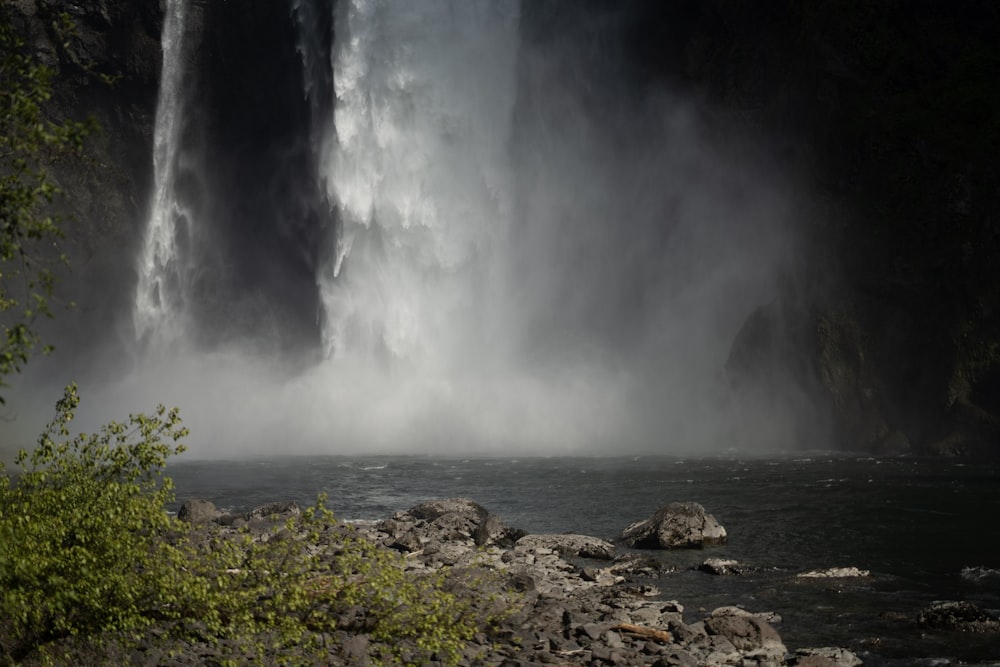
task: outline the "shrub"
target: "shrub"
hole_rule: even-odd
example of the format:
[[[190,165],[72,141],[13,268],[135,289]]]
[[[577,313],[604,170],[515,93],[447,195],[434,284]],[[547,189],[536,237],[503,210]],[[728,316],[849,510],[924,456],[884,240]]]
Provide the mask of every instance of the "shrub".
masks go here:
[[[488,569],[461,570],[446,568],[429,573],[417,574],[405,570],[404,557],[397,552],[379,548],[364,539],[352,540],[338,559],[337,566],[343,579],[335,599],[340,608],[360,608],[366,610],[371,637],[387,646],[390,660],[407,664],[422,665],[433,659],[445,665],[457,664],[461,659],[464,649],[478,632],[487,632],[495,628],[507,613],[505,605],[499,603],[498,580]]]
[[[7,620],[0,636],[5,652],[17,659],[35,647],[65,636],[93,634],[104,631],[134,633],[152,622],[151,610],[165,606],[163,591],[172,590],[174,575],[167,564],[175,560],[175,545],[157,538],[177,528],[177,522],[162,510],[171,497],[171,483],[161,475],[167,457],[184,449],[175,442],[186,434],[176,412],[159,407],[153,416],[133,415],[127,423],[109,423],[99,433],[68,439],[68,427],[79,401],[75,386],[70,386],[57,405],[57,415],[39,439],[37,447],[30,455],[22,450],[14,461],[20,469],[15,484],[1,467],[0,473],[0,611]]]
[[[467,641],[502,617],[489,598],[490,582],[480,577],[463,582],[468,591],[455,593],[443,572],[420,576],[406,572],[403,558],[336,524],[321,495],[314,506],[263,533],[242,529],[192,526],[167,514],[166,505],[173,500],[173,486],[164,473],[167,458],[185,450],[180,441],[186,434],[177,411],[160,407],[151,415],[133,415],[124,423],[112,422],[93,434],[69,437],[69,424],[80,399],[72,385],[57,404],[56,416],[30,454],[21,450],[16,459],[17,473],[10,476],[0,463],[0,663],[21,661],[34,652],[48,664],[76,664],[74,642],[91,646],[88,661],[120,662],[123,651],[154,640],[174,650],[192,642],[211,645],[220,664],[298,664],[324,661],[339,621],[352,611],[374,641],[383,643],[382,654],[388,661],[422,664],[433,658],[447,665],[458,662]],[[117,657],[94,658],[99,646],[118,647]]]

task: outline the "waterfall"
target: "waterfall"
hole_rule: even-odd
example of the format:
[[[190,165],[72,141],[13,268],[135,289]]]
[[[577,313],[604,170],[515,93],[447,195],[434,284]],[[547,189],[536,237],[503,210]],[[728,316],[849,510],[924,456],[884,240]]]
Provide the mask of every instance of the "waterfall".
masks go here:
[[[183,89],[184,78],[183,59],[185,26],[188,9],[186,0],[167,0],[162,35],[162,71],[155,123],[153,155],[154,171],[154,190],[147,224],[138,262],[138,279],[133,316],[137,339],[146,340],[152,337],[165,341],[175,340],[183,331],[183,309],[192,267],[185,265],[181,246],[191,233],[191,220],[178,199],[176,188],[180,157],[179,147],[183,123],[184,102]]]
[[[294,0],[253,4],[168,0],[163,31],[163,68],[155,128],[153,189],[148,224],[139,255],[133,320],[143,362],[124,394],[130,399],[147,385],[197,412],[191,422],[215,450],[263,451],[294,434],[295,451],[447,451],[598,452],[612,443],[622,451],[695,451],[727,443],[736,428],[720,377],[733,338],[750,310],[773,297],[773,276],[785,250],[786,199],[751,157],[742,158],[706,129],[696,107],[663,90],[645,88],[630,42],[632,9],[621,4],[523,3],[516,0]]]
[[[515,0],[430,0],[420,3],[354,0],[338,4],[332,61],[335,92],[333,135],[326,141],[320,169],[330,200],[336,204],[338,221],[319,280],[323,317],[323,337],[328,357],[374,355],[389,359],[441,361],[468,343],[487,315],[483,310],[494,246],[501,242],[511,210],[508,150],[515,96],[519,5]]]

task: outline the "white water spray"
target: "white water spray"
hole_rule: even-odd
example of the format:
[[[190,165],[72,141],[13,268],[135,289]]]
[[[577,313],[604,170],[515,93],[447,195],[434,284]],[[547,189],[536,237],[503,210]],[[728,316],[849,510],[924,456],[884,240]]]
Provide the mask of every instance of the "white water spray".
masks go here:
[[[340,218],[339,233],[319,281],[324,316],[323,331],[328,357],[360,356],[437,363],[454,358],[470,332],[464,324],[489,318],[483,310],[489,300],[485,292],[496,244],[501,243],[511,211],[511,183],[508,150],[516,85],[519,4],[514,0],[437,0],[415,3],[357,0],[342,3],[336,19],[334,64],[335,102],[334,135],[328,143],[322,168],[331,201],[336,201]]]
[[[162,35],[162,74],[156,114],[153,152],[154,174],[154,189],[148,221],[138,263],[138,280],[133,317],[136,334],[140,340],[154,338],[164,342],[176,340],[184,333],[183,311],[193,268],[186,263],[181,246],[184,240],[190,238],[192,221],[189,215],[182,207],[177,195],[176,186],[180,158],[180,137],[183,125],[184,102],[183,91],[183,59],[185,26],[188,9],[187,0],[167,0]]]
[[[291,188],[318,219],[333,205],[316,279],[324,358],[288,370],[279,356],[263,352],[272,301],[245,313],[243,294],[265,284],[269,269],[288,259],[242,241],[273,221],[264,214],[257,227],[233,226],[213,236],[218,217],[201,211],[225,211],[264,181],[216,180],[208,170],[252,156],[262,171],[285,169],[280,149],[256,153],[257,133],[227,138],[242,150],[220,151],[206,131],[204,155],[185,159],[179,146],[184,118],[202,118],[199,98],[185,115],[181,50],[185,13],[201,6],[171,0],[164,32],[164,70],[157,116],[153,205],[142,253],[134,319],[139,335],[177,344],[110,390],[105,402],[137,409],[158,401],[180,405],[200,444],[193,456],[239,456],[284,453],[421,452],[542,454],[711,451],[728,445],[740,426],[725,411],[721,374],[732,339],[749,312],[772,295],[775,266],[780,261],[786,203],[763,172],[708,139],[683,100],[618,85],[614,55],[601,40],[540,38],[525,27],[519,3],[481,0],[343,0],[336,4],[332,50],[314,20],[331,5],[319,0],[296,0],[291,6],[303,86],[287,103],[302,105],[311,125],[290,134],[315,162],[283,173],[279,195]],[[254,248],[258,282],[212,285],[212,262]],[[199,342],[236,319],[235,334],[214,347]],[[291,208],[263,207],[278,226]],[[188,177],[204,191],[202,204],[187,193]],[[209,299],[192,287],[200,273],[200,285],[218,290]],[[601,34],[603,17],[580,10]],[[594,64],[612,61],[604,75],[594,78]],[[309,191],[318,174],[321,194]],[[322,221],[307,229],[322,236]]]

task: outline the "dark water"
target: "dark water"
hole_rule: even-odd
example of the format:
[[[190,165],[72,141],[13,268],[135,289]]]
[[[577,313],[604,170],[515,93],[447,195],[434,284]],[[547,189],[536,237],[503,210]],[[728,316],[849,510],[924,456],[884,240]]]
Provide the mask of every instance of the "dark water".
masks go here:
[[[702,551],[662,553],[662,559],[686,567],[709,557],[731,558],[760,567],[759,573],[741,577],[717,577],[683,569],[656,582],[664,597],[682,602],[689,622],[719,605],[740,604],[753,611],[776,611],[785,618],[778,628],[788,647],[839,645],[854,648],[870,664],[908,664],[935,657],[929,664],[1000,663],[1000,637],[925,633],[914,624],[917,611],[936,600],[969,600],[996,612],[1000,603],[1000,467],[935,460],[848,458],[819,455],[778,459],[571,458],[316,457],[226,462],[178,462],[171,469],[179,499],[200,497],[237,512],[271,500],[295,499],[308,504],[320,491],[329,494],[328,505],[343,519],[378,519],[431,498],[462,496],[478,501],[513,525],[532,532],[576,532],[611,538],[632,521],[642,519],[672,500],[700,501],[729,531],[729,545]],[[846,580],[801,580],[793,576],[808,569],[847,566],[871,570],[872,577]]]

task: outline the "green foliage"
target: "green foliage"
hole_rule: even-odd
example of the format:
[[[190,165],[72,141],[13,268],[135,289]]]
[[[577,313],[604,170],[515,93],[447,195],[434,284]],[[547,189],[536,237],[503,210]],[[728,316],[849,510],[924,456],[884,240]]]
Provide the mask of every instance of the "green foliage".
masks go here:
[[[333,587],[338,590],[335,599],[339,605],[367,610],[370,637],[387,645],[392,662],[422,666],[432,659],[446,665],[457,664],[462,657],[463,649],[477,633],[487,631],[500,622],[506,613],[505,607],[497,604],[496,580],[484,571],[448,568],[420,575],[405,570],[405,559],[396,552],[378,548],[361,538],[350,542],[338,559],[342,579]]]
[[[79,403],[75,387],[71,386],[57,405],[57,415],[39,439],[38,446],[31,454],[21,451],[14,462],[20,469],[14,485],[4,470],[0,480],[0,612],[8,621],[0,635],[7,653],[17,657],[33,647],[64,636],[112,631],[136,632],[150,623],[150,611],[164,606],[163,592],[173,590],[175,574],[168,564],[176,561],[175,546],[158,538],[177,527],[162,507],[171,496],[171,484],[161,476],[167,457],[183,449],[175,442],[185,434],[176,411],[159,408],[153,416],[133,415],[127,423],[111,423],[96,434],[69,438],[68,426]]]
[[[193,525],[170,516],[165,508],[173,499],[172,483],[164,474],[167,459],[185,449],[179,441],[187,434],[176,411],[160,407],[151,415],[132,415],[126,423],[111,422],[98,432],[69,438],[69,426],[79,401],[72,385],[57,405],[56,415],[31,453],[19,452],[14,476],[0,466],[0,661],[21,661],[33,653],[49,664],[117,664],[128,648],[155,640],[171,650],[190,643],[209,644],[221,665],[323,663],[336,629],[363,630],[383,645],[385,661],[421,665],[432,659],[448,664],[457,663],[468,640],[501,619],[485,576],[470,576],[460,583],[465,593],[454,592],[446,574],[418,575],[406,571],[403,557],[376,546],[334,521],[321,496],[313,507],[267,530]],[[87,647],[118,646],[118,654],[76,656],[66,647],[82,640]],[[344,615],[359,619],[360,627],[337,628]]]
[[[34,325],[39,316],[51,316],[49,304],[54,284],[52,247],[62,236],[59,217],[53,213],[53,205],[60,191],[47,169],[57,160],[81,150],[83,139],[92,129],[92,122],[52,121],[44,111],[51,97],[52,71],[36,62],[27,51],[23,40],[5,14],[0,11],[0,324],[4,332],[0,340],[0,380],[21,369],[41,341]]]

